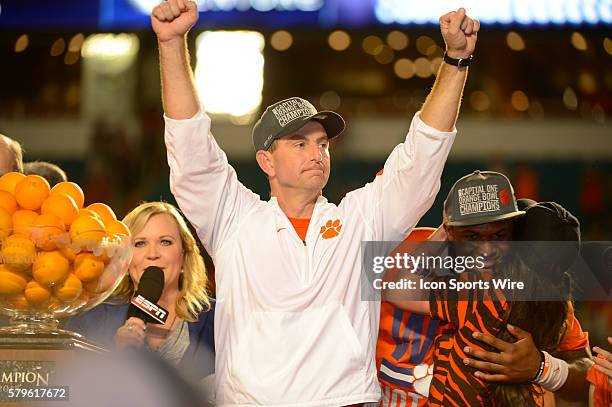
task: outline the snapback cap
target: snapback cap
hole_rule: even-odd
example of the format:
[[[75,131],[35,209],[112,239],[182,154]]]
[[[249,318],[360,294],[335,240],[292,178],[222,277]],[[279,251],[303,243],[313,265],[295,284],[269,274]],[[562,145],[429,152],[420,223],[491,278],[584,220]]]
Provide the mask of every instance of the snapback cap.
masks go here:
[[[464,176],[453,185],[444,203],[445,223],[450,226],[469,226],[499,221],[518,217],[524,215],[525,211],[519,210],[512,186],[507,177],[500,173],[488,171],[476,171],[471,174]]]
[[[293,97],[275,103],[266,108],[263,114],[254,126],[252,134],[253,144],[256,151],[263,150],[268,150],[273,141],[300,129],[308,122],[313,120],[319,122],[324,128],[329,139],[336,137],[344,131],[345,127],[345,121],[338,113],[331,111],[318,111],[311,103],[304,99],[297,97]]]
[[[529,241],[529,245],[519,245],[519,253],[524,263],[534,270],[546,270],[552,268],[562,271],[569,270],[576,260],[580,252],[580,243],[581,239],[580,226],[578,219],[562,206],[554,202],[536,202],[525,209],[526,214],[518,220],[515,228],[516,240]],[[564,244],[554,244],[550,242],[564,242]]]

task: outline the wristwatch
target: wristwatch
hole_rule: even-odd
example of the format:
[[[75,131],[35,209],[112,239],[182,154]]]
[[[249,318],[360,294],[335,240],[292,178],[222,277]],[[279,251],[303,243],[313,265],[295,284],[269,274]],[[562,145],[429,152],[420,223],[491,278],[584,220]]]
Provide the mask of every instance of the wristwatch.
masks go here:
[[[445,52],[443,58],[444,62],[451,65],[459,67],[466,67],[470,65],[473,61],[473,55],[468,56],[470,57],[457,59],[449,56],[445,50]]]

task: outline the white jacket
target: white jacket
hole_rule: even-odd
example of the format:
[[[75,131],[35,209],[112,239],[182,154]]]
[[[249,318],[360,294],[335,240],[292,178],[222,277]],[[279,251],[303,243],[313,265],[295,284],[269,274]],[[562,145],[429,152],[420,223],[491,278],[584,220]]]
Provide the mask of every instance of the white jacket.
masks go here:
[[[361,241],[400,241],[430,207],[439,189],[441,173],[456,132],[440,132],[426,125],[415,115],[405,142],[395,148],[384,165],[384,172],[363,187],[347,194],[338,206],[319,196],[312,216],[305,242],[300,239],[275,198],[265,201],[242,185],[210,132],[210,118],[200,111],[192,120],[174,120],[167,118],[165,135],[172,191],[182,211],[193,225],[215,264],[217,297],[215,323],[217,402],[219,406],[344,406],[360,402],[377,401],[380,395],[375,362],[376,335],[378,331],[379,302],[361,300]],[[329,223],[336,229],[327,232]]]

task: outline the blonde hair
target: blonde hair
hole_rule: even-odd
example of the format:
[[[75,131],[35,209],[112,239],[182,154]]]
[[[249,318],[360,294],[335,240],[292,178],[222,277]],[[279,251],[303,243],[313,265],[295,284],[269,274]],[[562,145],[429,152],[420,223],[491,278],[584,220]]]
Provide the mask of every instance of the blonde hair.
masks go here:
[[[4,143],[6,146],[10,156],[10,165],[11,171],[19,172],[23,173],[23,149],[20,143],[13,139],[0,133],[0,142]]]
[[[173,217],[177,224],[184,251],[179,293],[175,306],[175,311],[178,316],[187,321],[192,322],[196,321],[199,314],[206,306],[206,310],[210,309],[210,301],[208,293],[208,279],[203,259],[198,246],[183,217],[176,207],[166,202],[145,202],[133,209],[124,217],[123,221],[134,235],[139,233],[152,216],[162,214],[167,214]],[[129,299],[134,293],[134,284],[128,273],[112,295]]]

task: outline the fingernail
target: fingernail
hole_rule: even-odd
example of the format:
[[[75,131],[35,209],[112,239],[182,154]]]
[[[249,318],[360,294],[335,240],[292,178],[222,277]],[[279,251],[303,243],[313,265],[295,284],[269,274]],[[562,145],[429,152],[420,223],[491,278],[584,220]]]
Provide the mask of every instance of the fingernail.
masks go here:
[[[595,352],[599,352],[600,351],[600,347],[599,349],[596,345],[594,348],[593,346],[593,351]]]
[[[514,329],[514,326],[510,324],[507,324],[508,329]]]
[[[465,354],[466,353],[470,353],[471,350],[470,347],[466,346],[464,349]]]
[[[465,365],[469,365],[469,361],[470,363],[469,358],[468,360],[467,358],[463,360],[463,362]]]
[[[477,339],[480,338],[480,333],[478,332],[474,332],[472,336]]]
[[[476,376],[476,377],[481,378],[482,375],[481,372],[478,371],[473,374]]]

